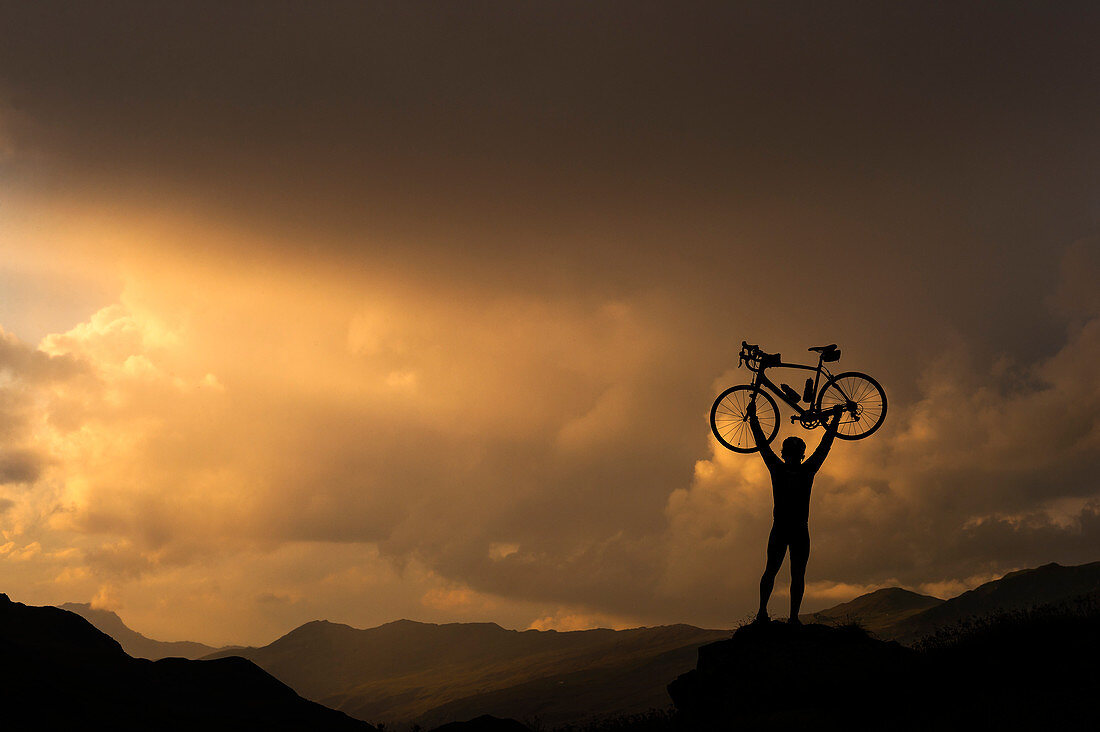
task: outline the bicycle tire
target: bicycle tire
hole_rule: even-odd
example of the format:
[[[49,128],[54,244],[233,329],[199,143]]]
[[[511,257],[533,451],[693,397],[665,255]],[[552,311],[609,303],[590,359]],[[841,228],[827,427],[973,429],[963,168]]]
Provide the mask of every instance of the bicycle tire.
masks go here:
[[[878,430],[884,421],[887,411],[887,400],[885,392],[879,383],[868,374],[852,371],[834,375],[824,385],[818,395],[816,409],[822,420],[826,419],[825,412],[837,404],[845,406],[851,401],[858,406],[859,411],[854,420],[850,418],[851,414],[842,415],[840,424],[837,431],[837,438],[852,441],[866,438]]]
[[[719,443],[728,449],[740,453],[751,453],[759,449],[751,433],[745,411],[755,389],[749,385],[739,385],[727,389],[717,397],[711,408],[710,421],[712,432]],[[769,444],[775,437],[779,428],[779,409],[774,399],[767,392],[759,391],[758,395],[763,398],[757,400],[757,416]]]

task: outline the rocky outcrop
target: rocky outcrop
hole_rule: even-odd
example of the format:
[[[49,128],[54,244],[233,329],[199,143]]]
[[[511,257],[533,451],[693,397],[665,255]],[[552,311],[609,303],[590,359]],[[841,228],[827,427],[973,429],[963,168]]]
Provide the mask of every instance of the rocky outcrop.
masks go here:
[[[741,627],[730,639],[700,647],[697,668],[677,678],[669,687],[681,730],[777,730],[798,729],[983,730],[1094,729],[1098,711],[1095,691],[1100,685],[1100,607],[1087,604],[1075,607],[1051,606],[990,616],[945,629],[916,648],[875,639],[857,626],[836,627],[771,623]]]
[[[831,719],[851,721],[853,715],[862,716],[889,702],[896,705],[917,664],[916,652],[895,643],[876,640],[856,626],[836,627],[772,622],[743,626],[729,639],[700,647],[697,668],[679,677],[667,687],[683,722],[690,728],[714,728],[798,725],[811,722],[817,727]]]

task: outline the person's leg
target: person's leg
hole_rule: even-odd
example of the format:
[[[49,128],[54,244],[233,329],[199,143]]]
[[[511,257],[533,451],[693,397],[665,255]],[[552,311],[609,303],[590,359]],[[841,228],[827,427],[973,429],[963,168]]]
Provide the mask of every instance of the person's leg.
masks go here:
[[[787,547],[786,536],[773,524],[769,537],[767,548],[767,561],[765,570],[760,582],[760,604],[757,616],[758,621],[768,619],[767,607],[774,584],[774,580],[781,566]]]
[[[804,592],[806,567],[808,563],[809,549],[809,542],[808,527],[802,526],[792,531],[790,539],[790,567],[791,571],[790,618],[791,623],[798,623],[799,611]]]

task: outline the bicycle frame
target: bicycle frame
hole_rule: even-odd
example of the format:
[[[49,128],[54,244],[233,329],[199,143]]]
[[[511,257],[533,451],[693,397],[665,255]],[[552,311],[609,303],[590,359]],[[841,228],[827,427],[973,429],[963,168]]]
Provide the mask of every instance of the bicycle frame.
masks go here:
[[[801,364],[781,362],[777,364],[766,365],[762,363],[755,371],[750,365],[746,364],[756,374],[751,385],[759,390],[762,386],[769,390],[797,413],[791,417],[791,422],[802,421],[806,423],[819,421],[820,416],[816,410],[818,391],[821,384],[821,377],[823,373],[827,380],[832,377],[832,373],[823,365],[824,354],[820,354],[817,367]],[[815,372],[813,391],[814,398],[807,408],[802,408],[801,401],[797,403],[792,403],[781,389],[763,373],[769,368],[788,368]]]
[[[710,413],[711,430],[720,444],[736,452],[751,452],[755,450],[744,423],[750,422],[750,405],[761,400],[767,403],[770,436],[765,432],[768,441],[772,440],[780,427],[776,422],[784,412],[780,407],[785,403],[794,413],[790,421],[800,423],[805,430],[836,423],[836,438],[847,440],[860,440],[874,433],[885,419],[887,404],[885,391],[873,377],[858,371],[839,371],[835,373],[823,364],[839,360],[840,352],[836,344],[808,349],[819,353],[815,366],[782,361],[781,355],[765,353],[759,346],[742,341],[738,367],[745,365],[753,375],[749,382],[726,388],[713,402]],[[814,372],[814,377],[806,379],[805,388],[798,392],[785,384],[778,384],[765,373],[772,368]]]

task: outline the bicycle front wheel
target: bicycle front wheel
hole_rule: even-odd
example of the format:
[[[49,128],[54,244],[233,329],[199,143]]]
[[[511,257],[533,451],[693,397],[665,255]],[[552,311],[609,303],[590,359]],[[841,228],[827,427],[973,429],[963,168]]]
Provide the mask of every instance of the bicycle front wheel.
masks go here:
[[[817,404],[817,410],[824,421],[826,412],[838,405],[845,409],[840,418],[836,437],[846,440],[858,440],[870,436],[880,427],[885,418],[887,410],[887,399],[884,391],[877,381],[868,375],[858,372],[844,372],[829,379],[821,390]]]
[[[748,421],[747,408],[753,397],[754,387],[747,385],[739,385],[722,392],[715,401],[711,410],[711,425],[714,436],[725,447],[738,453],[751,453],[759,449],[753,436]],[[768,444],[774,439],[779,427],[779,411],[774,399],[767,392],[759,391],[757,401],[757,417]]]

